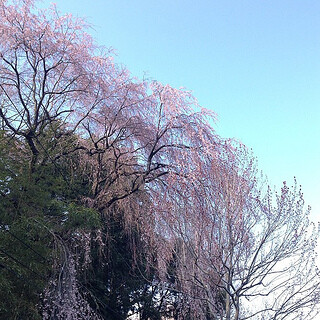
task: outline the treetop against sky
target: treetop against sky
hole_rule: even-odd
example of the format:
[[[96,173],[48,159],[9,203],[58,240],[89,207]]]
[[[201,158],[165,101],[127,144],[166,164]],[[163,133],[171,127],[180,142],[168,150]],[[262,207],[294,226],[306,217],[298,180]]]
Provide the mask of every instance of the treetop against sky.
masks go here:
[[[94,26],[91,31],[99,44],[113,47],[118,55],[117,60],[127,66],[134,76],[153,78],[176,87],[185,87],[190,89],[204,107],[213,109],[218,114],[218,121],[215,126],[219,134],[225,137],[235,137],[253,149],[259,160],[259,166],[268,175],[271,185],[280,185],[284,180],[292,181],[295,175],[303,188],[307,204],[312,205],[312,213],[315,219],[320,215],[320,204],[318,199],[320,192],[320,171],[317,166],[320,161],[319,136],[320,106],[320,65],[319,61],[320,47],[318,36],[320,29],[320,5],[318,1],[270,1],[266,3],[262,1],[230,1],[226,3],[219,1],[146,1],[142,0],[131,2],[126,0],[112,1],[95,1],[94,7],[88,0],[72,1],[58,1],[56,6],[63,12],[70,12],[74,15],[87,18]],[[42,5],[47,6],[51,1],[44,1]]]

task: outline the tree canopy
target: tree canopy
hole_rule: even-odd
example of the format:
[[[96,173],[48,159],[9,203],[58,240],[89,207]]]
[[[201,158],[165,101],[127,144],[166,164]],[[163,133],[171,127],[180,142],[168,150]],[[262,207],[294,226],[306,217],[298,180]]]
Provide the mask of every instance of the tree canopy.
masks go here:
[[[86,22],[70,15],[61,15],[55,6],[39,11],[32,0],[18,1],[0,0],[0,290],[0,317],[10,319],[124,319],[138,315],[140,319],[160,319],[166,316],[176,319],[274,319],[310,319],[318,313],[319,293],[319,272],[315,264],[315,249],[318,232],[309,221],[309,209],[304,207],[303,193],[295,180],[291,188],[285,182],[278,193],[268,187],[258,171],[255,158],[247,148],[237,141],[221,138],[214,129],[214,113],[200,107],[190,92],[152,81],[134,79],[126,69],[115,62],[111,50],[98,46],[88,33]]]

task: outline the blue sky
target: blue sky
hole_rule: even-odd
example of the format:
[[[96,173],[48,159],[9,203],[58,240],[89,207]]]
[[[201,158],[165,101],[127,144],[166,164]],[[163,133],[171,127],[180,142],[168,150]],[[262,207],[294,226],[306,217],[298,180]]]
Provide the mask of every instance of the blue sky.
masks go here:
[[[320,47],[320,1],[298,0],[240,0],[221,1],[213,0],[160,0],[156,1],[134,0],[55,0],[60,11],[87,18],[94,27],[91,33],[99,44],[115,48],[118,55],[117,61],[127,66],[134,76],[155,79],[176,87],[185,87],[193,91],[202,106],[214,110],[218,115],[216,130],[222,137],[236,137],[253,150],[259,161],[259,167],[268,177],[271,185],[281,186],[282,181],[287,180],[291,184],[295,175],[304,190],[306,202],[311,205],[314,219],[320,220]],[[46,0],[42,3],[46,6],[51,2]]]

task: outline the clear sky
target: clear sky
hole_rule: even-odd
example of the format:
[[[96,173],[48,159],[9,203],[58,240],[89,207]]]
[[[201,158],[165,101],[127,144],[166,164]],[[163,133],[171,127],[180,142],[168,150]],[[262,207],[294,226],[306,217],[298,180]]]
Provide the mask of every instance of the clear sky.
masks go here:
[[[91,33],[99,44],[115,48],[118,55],[118,61],[128,67],[134,76],[155,79],[176,87],[185,87],[193,91],[202,106],[214,110],[218,115],[216,130],[222,137],[236,137],[253,150],[259,161],[259,166],[269,178],[270,185],[281,186],[282,181],[287,180],[291,184],[295,175],[304,190],[306,202],[311,205],[314,219],[320,220],[320,37],[320,0],[314,0],[196,0],[59,0],[54,1],[61,11],[86,18],[94,27]],[[46,0],[42,3],[46,6],[52,1]]]

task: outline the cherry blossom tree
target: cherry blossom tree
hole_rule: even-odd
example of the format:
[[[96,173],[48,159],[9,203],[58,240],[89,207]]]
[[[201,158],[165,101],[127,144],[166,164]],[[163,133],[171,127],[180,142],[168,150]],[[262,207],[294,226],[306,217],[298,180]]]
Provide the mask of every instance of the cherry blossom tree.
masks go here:
[[[178,90],[156,82],[148,83],[131,79],[128,71],[115,64],[109,53],[95,45],[91,37],[84,31],[85,23],[68,15],[61,16],[54,6],[48,10],[37,10],[33,1],[19,1],[13,2],[1,0],[0,89],[1,103],[0,108],[1,128],[7,135],[23,142],[25,154],[30,166],[30,183],[36,183],[34,176],[40,168],[50,163],[56,166],[62,161],[72,161],[71,154],[80,166],[71,170],[78,176],[85,176],[84,180],[90,187],[90,192],[82,199],[83,203],[98,210],[104,215],[108,215],[108,209],[117,202],[125,207],[125,220],[128,225],[138,217],[138,222],[144,224],[143,232],[149,244],[156,243],[158,234],[155,230],[157,222],[156,212],[151,209],[142,215],[133,204],[132,195],[143,189],[151,196],[155,197],[161,195],[161,190],[166,187],[166,176],[183,176],[192,170],[196,176],[197,162],[201,161],[201,153],[211,151],[220,144],[219,139],[206,120],[209,113],[201,109],[190,93],[184,90]],[[71,259],[62,262],[72,267]],[[184,165],[189,162],[189,169]],[[74,297],[78,295],[69,293]]]

